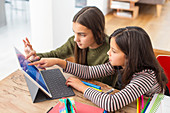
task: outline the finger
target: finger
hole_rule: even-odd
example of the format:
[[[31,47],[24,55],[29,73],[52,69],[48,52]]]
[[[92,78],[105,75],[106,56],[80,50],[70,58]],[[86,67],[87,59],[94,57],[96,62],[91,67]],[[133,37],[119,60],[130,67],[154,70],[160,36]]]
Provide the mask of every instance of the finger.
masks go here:
[[[41,57],[37,56],[33,58],[32,59],[33,56],[29,59],[31,63],[32,62],[39,61],[41,59],[39,58]],[[28,59],[28,58],[27,57],[27,59]]]
[[[75,79],[75,77],[69,77],[66,81],[66,83],[70,83],[69,84],[73,83],[73,82]]]
[[[31,57],[32,55],[30,52],[28,55],[27,54],[25,58],[27,59]]]
[[[38,64],[35,66],[41,69],[44,69],[45,67],[45,65],[43,64]]]
[[[27,64],[29,65],[34,65],[43,64],[42,61],[37,61],[35,62]]]
[[[43,64],[39,64],[41,68],[43,68],[47,67],[47,64],[45,63]]]
[[[29,43],[27,43],[27,44],[31,50],[33,50],[32,45]]]
[[[30,42],[26,36],[27,45],[31,48],[29,49],[33,50],[32,45],[31,46]]]
[[[66,81],[66,85],[69,86],[73,86],[71,84],[73,83],[70,81]]]
[[[71,77],[70,77],[66,80],[66,84],[69,84],[67,83],[71,81]]]
[[[71,81],[73,81],[71,80],[75,77],[70,77],[66,80]]]
[[[30,45],[30,43],[27,37],[26,36],[26,40]]]
[[[24,40],[23,40],[25,48],[26,47],[27,47],[26,41]]]
[[[40,57],[38,56],[35,57],[36,60],[40,60]]]
[[[65,84],[69,87],[71,85],[68,83]]]
[[[30,58],[31,56],[35,56],[35,52],[33,51],[31,51],[26,57],[26,59]],[[34,60],[33,58],[32,60]]]
[[[29,59],[32,63],[33,62],[40,61],[36,59],[34,59],[31,60]]]
[[[37,67],[39,71],[46,70],[46,68],[39,68],[36,66]]]

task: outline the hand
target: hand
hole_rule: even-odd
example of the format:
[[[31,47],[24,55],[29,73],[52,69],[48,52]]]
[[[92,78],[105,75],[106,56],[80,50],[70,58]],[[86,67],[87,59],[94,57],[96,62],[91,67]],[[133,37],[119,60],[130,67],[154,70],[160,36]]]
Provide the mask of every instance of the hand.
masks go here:
[[[34,63],[30,63],[27,65],[35,65],[39,68],[43,68],[50,67],[56,64],[57,64],[57,58],[41,58],[41,60],[33,62]]]
[[[85,92],[85,91],[89,86],[86,85],[82,82],[80,82],[82,81],[77,78],[73,77],[69,77],[66,82],[66,85],[69,86],[70,86],[83,93]]]
[[[25,38],[27,39],[23,40],[25,46],[24,49],[26,56],[25,58],[28,59],[29,57],[31,61],[39,60],[40,58],[40,57],[36,55],[36,51],[34,50],[33,50],[32,46],[29,41],[27,37]]]

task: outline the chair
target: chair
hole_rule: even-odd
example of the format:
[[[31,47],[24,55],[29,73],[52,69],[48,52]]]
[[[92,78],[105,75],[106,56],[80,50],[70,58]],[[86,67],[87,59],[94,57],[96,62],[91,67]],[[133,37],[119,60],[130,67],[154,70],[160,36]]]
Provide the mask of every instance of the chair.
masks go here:
[[[170,81],[169,83],[170,79],[170,55],[158,55],[157,58],[158,61],[164,70],[166,77],[167,75],[168,81],[167,86],[170,90]]]

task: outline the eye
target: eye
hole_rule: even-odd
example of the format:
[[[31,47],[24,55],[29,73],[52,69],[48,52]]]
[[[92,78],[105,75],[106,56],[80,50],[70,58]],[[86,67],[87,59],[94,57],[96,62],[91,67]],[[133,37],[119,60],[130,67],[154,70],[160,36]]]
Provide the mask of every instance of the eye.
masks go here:
[[[113,50],[112,51],[113,53],[117,53]]]
[[[80,36],[85,37],[87,35],[83,34],[80,34]]]
[[[113,49],[110,50],[114,53],[115,53],[117,52]]]

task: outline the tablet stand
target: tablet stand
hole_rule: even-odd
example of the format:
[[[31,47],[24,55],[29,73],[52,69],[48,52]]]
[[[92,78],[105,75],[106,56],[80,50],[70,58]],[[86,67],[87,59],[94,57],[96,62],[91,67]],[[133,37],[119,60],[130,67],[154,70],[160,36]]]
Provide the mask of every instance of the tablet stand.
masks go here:
[[[47,100],[51,100],[50,99],[47,95],[42,92],[40,88],[39,88],[29,79],[24,75],[25,79],[27,83],[28,88],[31,95],[32,101],[33,103],[40,102]]]

